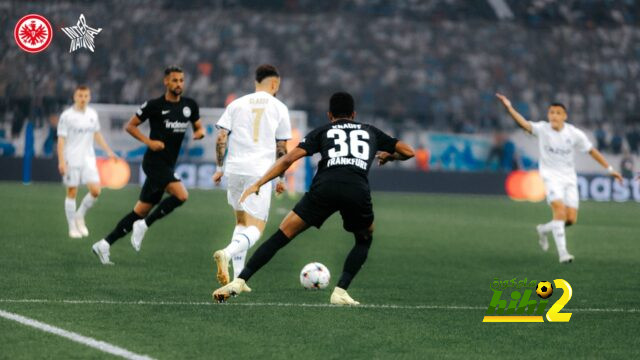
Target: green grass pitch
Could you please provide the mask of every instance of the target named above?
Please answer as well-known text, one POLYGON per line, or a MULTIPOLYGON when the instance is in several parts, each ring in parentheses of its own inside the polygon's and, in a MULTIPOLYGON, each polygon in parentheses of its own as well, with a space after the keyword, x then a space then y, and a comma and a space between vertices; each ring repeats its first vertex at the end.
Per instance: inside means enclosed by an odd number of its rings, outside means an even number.
MULTIPOLYGON (((332 271, 331 288, 336 284, 345 257, 353 242, 335 214, 321 230, 311 229, 292 242, 249 281, 254 291, 231 300, 228 304, 213 304, 210 295, 216 286, 212 251, 227 244, 234 221, 223 191, 192 190, 189 202, 148 230, 141 253, 134 253, 127 236, 112 247, 113 267, 101 266, 90 250, 91 244, 108 233, 137 200, 138 187, 105 191, 86 219, 92 236, 79 241, 67 238, 63 207, 64 190, 61 185, 0 183, 0 308, 159 359, 214 358, 241 359, 387 359, 551 357, 588 358, 640 358, 640 209, 637 203, 582 203, 578 224, 567 230, 568 245, 577 260, 571 265, 559 265, 553 244, 548 254, 538 248, 534 225, 549 219, 547 205, 515 202, 505 197, 476 197, 375 193, 376 231, 369 259, 349 290, 352 296, 366 305, 396 305, 357 308, 303 305, 328 305, 330 291, 304 291, 298 283, 299 270, 308 262, 320 261, 332 271), (502 280, 515 277, 541 280, 566 279, 573 287, 573 297, 564 311, 573 313, 570 323, 488 324, 481 322, 492 295, 489 285, 496 276, 502 280)), ((0 358, 110 358, 108 354, 0 317, 0 358)), ((272 233, 296 199, 275 199, 264 239, 272 233)))

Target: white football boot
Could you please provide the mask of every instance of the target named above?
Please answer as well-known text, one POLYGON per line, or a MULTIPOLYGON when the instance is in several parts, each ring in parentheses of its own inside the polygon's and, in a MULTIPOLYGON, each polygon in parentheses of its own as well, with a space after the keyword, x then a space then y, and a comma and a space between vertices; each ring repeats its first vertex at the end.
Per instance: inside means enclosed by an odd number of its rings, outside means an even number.
POLYGON ((571 263, 574 259, 574 256, 568 253, 564 254, 559 256, 559 262, 565 264, 571 263))
POLYGON ((89 231, 85 223, 84 217, 76 217, 75 221, 76 227, 79 232, 83 237, 87 237, 89 235, 89 231))
POLYGON ((68 233, 70 238, 77 239, 82 238, 82 234, 78 228, 75 220, 70 222, 69 223, 69 231, 68 233))
POLYGON ((92 249, 93 253, 99 258, 100 262, 104 265, 114 265, 114 263, 110 261, 110 244, 104 239, 103 239, 93 244, 92 249))
POLYGON ((136 252, 140 252, 142 242, 145 234, 148 229, 148 227, 143 218, 134 222, 133 225, 131 237, 131 243, 136 252))
POLYGON ((243 292, 250 292, 251 290, 246 284, 245 280, 240 278, 236 278, 231 282, 224 286, 215 290, 212 294, 213 300, 219 303, 224 303, 229 297, 234 296, 234 297, 243 292))
POLYGON ((349 296, 349 295, 346 290, 336 286, 330 298, 330 303, 336 305, 359 305, 360 303, 349 296))
POLYGON ((540 224, 536 226, 536 232, 537 230, 539 244, 543 251, 547 252, 549 248, 549 244, 547 234, 540 228, 544 225, 540 224))
POLYGON ((217 266, 217 279, 220 284, 224 286, 229 283, 229 269, 228 271, 229 263, 229 258, 224 250, 219 250, 214 253, 213 257, 216 262, 217 266))

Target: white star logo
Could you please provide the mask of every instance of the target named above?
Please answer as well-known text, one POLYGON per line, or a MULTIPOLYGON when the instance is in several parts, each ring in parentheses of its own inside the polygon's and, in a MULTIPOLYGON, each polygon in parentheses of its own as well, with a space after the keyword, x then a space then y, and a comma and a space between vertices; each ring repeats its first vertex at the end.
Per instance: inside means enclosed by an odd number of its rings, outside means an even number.
POLYGON ((78 21, 76 26, 66 27, 61 30, 71 39, 70 52, 72 52, 80 48, 86 48, 93 52, 94 52, 94 37, 101 32, 102 28, 95 29, 87 26, 85 18, 83 14, 81 14, 78 21))

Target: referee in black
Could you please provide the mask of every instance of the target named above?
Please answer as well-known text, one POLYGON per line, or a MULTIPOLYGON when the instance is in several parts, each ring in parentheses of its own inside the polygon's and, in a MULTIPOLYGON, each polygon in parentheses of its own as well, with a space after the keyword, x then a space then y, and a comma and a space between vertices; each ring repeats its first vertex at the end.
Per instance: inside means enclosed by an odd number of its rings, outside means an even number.
POLYGON ((134 114, 126 126, 126 131, 148 147, 144 155, 142 167, 147 177, 141 191, 139 199, 132 211, 123 217, 105 238, 93 244, 92 249, 102 264, 113 264, 110 260, 110 246, 133 229, 131 242, 135 250, 139 252, 145 231, 157 220, 165 216, 184 203, 188 197, 188 192, 179 179, 175 177, 174 170, 179 152, 186 131, 190 125, 193 129, 193 140, 201 140, 204 136, 204 130, 200 118, 198 105, 193 99, 182 96, 184 85, 184 72, 179 66, 169 66, 164 72, 165 93, 160 97, 149 100, 141 105, 140 109, 134 114), (139 130, 138 126, 148 120, 151 132, 148 137, 139 130), (170 196, 161 199, 166 191, 170 196))

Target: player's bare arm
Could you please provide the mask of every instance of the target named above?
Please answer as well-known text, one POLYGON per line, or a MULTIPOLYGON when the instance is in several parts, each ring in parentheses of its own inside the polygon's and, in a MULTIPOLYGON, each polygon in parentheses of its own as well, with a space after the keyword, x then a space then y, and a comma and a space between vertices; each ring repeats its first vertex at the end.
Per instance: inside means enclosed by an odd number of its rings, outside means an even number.
POLYGON ((58 167, 58 169, 61 175, 64 175, 66 172, 66 164, 64 154, 64 150, 65 142, 66 138, 62 136, 59 136, 57 142, 58 167))
POLYGON ((117 157, 110 147, 106 142, 102 134, 99 131, 94 134, 94 139, 97 144, 103 149, 112 160, 115 160, 117 157))
POLYGON ((200 140, 204 138, 205 136, 205 132, 201 119, 198 119, 197 121, 193 123, 193 140, 200 140))
POLYGON ((623 183, 623 178, 621 174, 613 169, 613 168, 607 161, 604 157, 596 148, 592 148, 589 152, 592 158, 607 170, 611 176, 613 176, 619 183, 623 183))
POLYGON ((506 108, 510 115, 515 121, 519 127, 532 134, 532 126, 529 121, 528 121, 519 113, 514 109, 509 99, 505 96, 497 92, 496 95, 503 105, 506 108))
POLYGON ((227 144, 229 132, 227 129, 220 128, 218 132, 216 143, 216 159, 217 169, 212 178, 215 184, 220 184, 223 174, 224 157, 225 155, 227 144))
POLYGON ((137 115, 133 115, 132 117, 125 127, 125 130, 136 139, 148 146, 152 151, 159 151, 163 150, 165 146, 163 142, 158 140, 153 140, 144 135, 139 129, 138 127, 142 122, 137 115))
MULTIPOLYGON (((279 159, 287 154, 287 141, 285 140, 281 140, 276 142, 276 160, 279 159)), ((277 194, 279 194, 283 193, 286 189, 284 181, 284 173, 283 173, 281 174, 280 175, 280 181, 277 182, 275 190, 277 194)))
POLYGON ((307 154, 306 150, 297 147, 277 160, 274 164, 262 177, 262 178, 245 190, 240 199, 241 204, 249 195, 258 193, 261 186, 275 178, 286 171, 293 163, 307 154))
POLYGON ((399 140, 396 144, 395 151, 393 154, 386 152, 380 152, 377 156, 379 165, 383 165, 390 161, 397 161, 395 160, 404 161, 414 157, 414 149, 409 145, 399 140))

